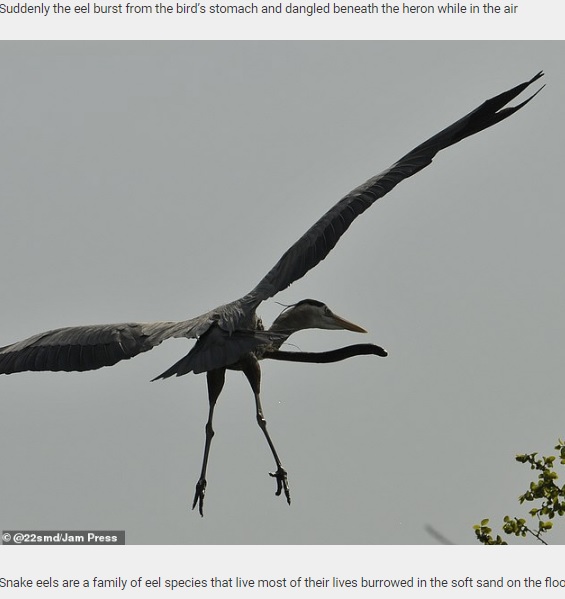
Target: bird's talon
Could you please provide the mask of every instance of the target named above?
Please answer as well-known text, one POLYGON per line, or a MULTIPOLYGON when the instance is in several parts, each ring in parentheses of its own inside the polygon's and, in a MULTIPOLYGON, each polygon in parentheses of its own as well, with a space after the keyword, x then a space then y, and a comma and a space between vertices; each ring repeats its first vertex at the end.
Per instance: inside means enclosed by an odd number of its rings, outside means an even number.
POLYGON ((203 506, 206 487, 208 481, 204 480, 199 480, 196 486, 196 489, 193 501, 192 507, 193 511, 198 503, 198 509, 201 516, 203 517, 203 506))
POLYGON ((277 489, 275 495, 280 496, 283 490, 288 504, 290 505, 291 501, 287 473, 281 466, 276 472, 269 473, 270 476, 276 478, 277 482, 277 489))

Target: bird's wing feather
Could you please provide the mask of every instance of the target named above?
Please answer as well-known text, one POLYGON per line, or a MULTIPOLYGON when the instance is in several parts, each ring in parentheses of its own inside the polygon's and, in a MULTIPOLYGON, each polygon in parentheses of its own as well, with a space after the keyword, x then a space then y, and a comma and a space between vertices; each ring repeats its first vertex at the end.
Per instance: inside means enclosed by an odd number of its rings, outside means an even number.
POLYGON ((213 322, 211 313, 207 313, 191 320, 176 322, 129 323, 70 327, 62 328, 35 335, 25 340, 0 348, 0 374, 8 374, 25 371, 80 371, 93 370, 106 366, 111 366, 122 360, 129 359, 156 346, 166 339, 174 337, 194 338, 203 334, 213 322))
POLYGON ((292 283, 302 277, 327 256, 353 221, 377 200, 385 195, 399 183, 429 165, 439 151, 464 139, 505 119, 528 103, 540 90, 517 106, 504 108, 504 106, 542 76, 542 71, 531 79, 486 101, 480 106, 453 124, 415 148, 389 168, 369 180, 349 193, 316 222, 294 245, 289 248, 279 261, 249 294, 244 299, 251 301, 256 305, 288 287, 292 283))

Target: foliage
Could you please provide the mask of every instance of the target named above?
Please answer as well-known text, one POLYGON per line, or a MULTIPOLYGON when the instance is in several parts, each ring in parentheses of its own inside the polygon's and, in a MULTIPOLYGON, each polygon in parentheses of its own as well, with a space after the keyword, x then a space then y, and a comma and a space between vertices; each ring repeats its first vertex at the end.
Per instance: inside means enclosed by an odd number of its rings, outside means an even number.
MULTIPOLYGON (((565 485, 559 486, 556 482, 559 477, 554 468, 555 456, 543 456, 538 458, 536 453, 517 455, 515 459, 520 463, 529 464, 531 469, 539 472, 537 479, 529 484, 529 490, 519 497, 520 504, 527 502, 536 502, 537 506, 530 509, 528 513, 534 524, 528 527, 526 518, 505 516, 502 525, 502 531, 507 535, 514 535, 518 537, 524 537, 529 534, 536 538, 541 544, 547 544, 543 537, 553 526, 552 520, 557 516, 565 516, 565 485)), ((480 524, 473 526, 477 538, 483 545, 504 545, 508 544, 500 535, 492 536, 492 530, 489 526, 489 519, 483 519, 480 524)), ((565 443, 560 439, 554 449, 559 453, 560 464, 565 465, 565 443)))

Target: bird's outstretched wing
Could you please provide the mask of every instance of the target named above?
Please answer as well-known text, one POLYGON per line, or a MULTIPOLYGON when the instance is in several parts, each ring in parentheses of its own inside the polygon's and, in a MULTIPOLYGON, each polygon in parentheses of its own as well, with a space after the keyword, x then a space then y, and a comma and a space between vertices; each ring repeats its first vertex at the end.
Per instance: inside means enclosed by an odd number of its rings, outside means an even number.
POLYGON ((438 152, 462 140, 507 118, 528 103, 541 89, 517 106, 504 108, 504 106, 542 76, 544 72, 540 72, 531 79, 486 101, 480 106, 453 124, 415 148, 386 170, 375 176, 349 193, 335 205, 323 216, 293 245, 289 248, 278 262, 250 293, 244 298, 256 305, 278 293, 303 276, 327 256, 354 220, 366 210, 377 200, 385 195, 399 183, 429 165, 438 152))
POLYGON ((0 348, 0 374, 9 374, 26 371, 86 371, 114 365, 120 361, 132 358, 155 347, 165 340, 171 338, 199 339, 197 345, 182 359, 157 378, 167 378, 175 374, 179 376, 190 371, 197 373, 235 363, 241 356, 262 346, 276 342, 281 343, 287 336, 267 331, 257 330, 246 304, 243 300, 236 300, 189 320, 92 325, 60 328, 35 335, 22 341, 0 348))
POLYGON ((0 348, 0 374, 9 374, 26 371, 85 371, 113 365, 122 360, 129 359, 158 345, 165 339, 175 337, 195 338, 204 333, 212 325, 211 312, 191 320, 176 322, 131 323, 67 327, 45 332, 16 343, 0 348))

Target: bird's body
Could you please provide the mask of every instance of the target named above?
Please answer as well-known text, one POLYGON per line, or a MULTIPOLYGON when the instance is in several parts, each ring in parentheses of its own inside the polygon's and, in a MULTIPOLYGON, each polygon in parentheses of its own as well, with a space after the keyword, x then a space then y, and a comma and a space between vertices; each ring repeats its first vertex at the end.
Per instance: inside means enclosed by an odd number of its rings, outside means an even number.
POLYGON ((360 327, 337 316, 324 304, 316 300, 303 300, 283 311, 269 329, 265 330, 257 313, 258 306, 299 279, 326 257, 355 219, 400 182, 428 166, 439 151, 505 119, 528 103, 538 92, 515 107, 504 106, 543 75, 539 73, 531 79, 489 100, 450 126, 418 146, 390 167, 350 192, 315 223, 301 238, 288 249, 277 263, 250 292, 240 298, 192 319, 178 322, 168 321, 70 327, 45 332, 16 343, 0 348, 0 375, 26 371, 85 371, 113 365, 149 350, 170 338, 197 339, 189 353, 156 378, 161 379, 190 373, 207 373, 210 411, 206 431, 206 441, 202 471, 196 489, 193 506, 198 504, 201 515, 206 484, 206 469, 213 432, 212 423, 214 408, 224 383, 226 369, 242 370, 249 380, 255 396, 257 420, 264 433, 276 462, 277 496, 283 492, 290 504, 290 496, 286 474, 267 431, 260 401, 260 359, 312 362, 332 362, 359 355, 387 355, 383 348, 370 344, 356 345, 318 354, 280 351, 280 347, 294 332, 308 328, 345 329, 357 332, 366 332, 360 327))

